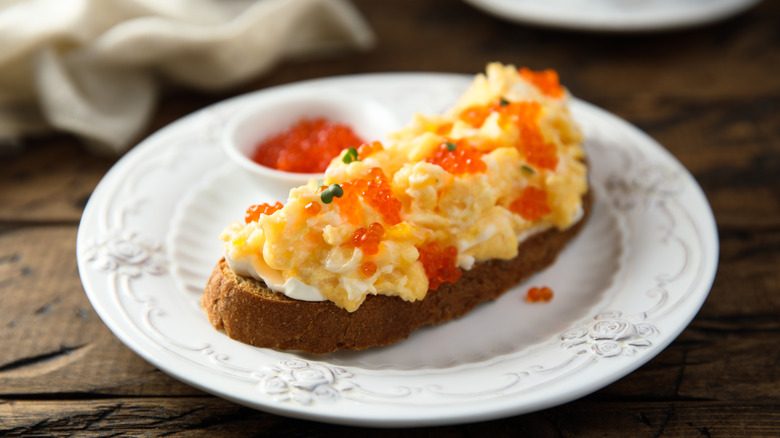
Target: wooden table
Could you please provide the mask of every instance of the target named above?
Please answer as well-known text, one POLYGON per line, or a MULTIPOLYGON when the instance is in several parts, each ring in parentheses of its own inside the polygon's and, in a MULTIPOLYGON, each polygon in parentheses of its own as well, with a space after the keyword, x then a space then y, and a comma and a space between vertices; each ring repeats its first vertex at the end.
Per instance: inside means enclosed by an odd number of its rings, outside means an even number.
MULTIPOLYGON (((363 0, 355 2, 377 32, 378 44, 372 51, 316 60, 291 62, 239 89, 210 96, 176 88, 168 91, 145 136, 182 116, 217 101, 248 91, 321 76, 388 71, 442 71, 474 74, 493 60, 536 68, 555 67, 573 94, 629 120, 663 144, 693 173, 709 199, 717 221, 721 247, 719 269, 712 291, 697 317, 675 342, 644 366, 614 384, 574 402, 530 414, 477 424, 398 431, 378 431, 379 436, 519 436, 780 436, 780 122, 780 2, 766 1, 745 14, 715 25, 670 33, 635 35, 588 34, 534 28, 502 22, 461 3, 444 0, 379 2, 363 0)), ((24 152, 0 158, 0 436, 206 435, 211 436, 257 435, 304 436, 328 433, 363 435, 361 429, 296 420, 256 411, 210 395, 172 379, 129 350, 105 327, 88 302, 76 269, 75 244, 79 218, 93 188, 117 159, 91 155, 71 136, 55 135, 26 141, 24 152)))

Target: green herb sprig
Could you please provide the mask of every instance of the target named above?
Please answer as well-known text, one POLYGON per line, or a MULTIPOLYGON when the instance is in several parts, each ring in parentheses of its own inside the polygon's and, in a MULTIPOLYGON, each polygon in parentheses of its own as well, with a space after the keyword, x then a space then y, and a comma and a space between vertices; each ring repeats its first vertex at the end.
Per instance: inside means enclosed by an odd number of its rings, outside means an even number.
POLYGON ((334 183, 321 192, 320 195, 321 201, 326 204, 330 204, 333 200, 334 196, 335 197, 339 198, 343 196, 344 192, 342 188, 338 183, 334 183))
POLYGON ((353 147, 349 147, 344 155, 342 159, 344 163, 348 164, 354 161, 359 161, 357 148, 353 147))

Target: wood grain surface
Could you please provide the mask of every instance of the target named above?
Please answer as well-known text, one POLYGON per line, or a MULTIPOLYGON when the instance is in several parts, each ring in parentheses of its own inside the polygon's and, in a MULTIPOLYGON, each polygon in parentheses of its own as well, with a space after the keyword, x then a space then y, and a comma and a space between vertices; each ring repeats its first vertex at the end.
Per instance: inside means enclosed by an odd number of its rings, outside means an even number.
MULTIPOLYGON (((537 68, 555 67, 574 95, 627 119, 659 141, 692 172, 712 204, 720 237, 720 264, 710 296, 693 322, 665 351, 633 373, 598 392, 564 405, 512 418, 461 426, 371 431, 377 437, 549 436, 554 437, 638 436, 735 437, 780 436, 780 191, 780 2, 768 0, 747 12, 723 22, 689 30, 631 35, 580 33, 521 26, 497 20, 462 3, 443 0, 354 1, 377 34, 377 46, 370 51, 311 60, 289 61, 268 75, 231 90, 209 95, 169 86, 145 136, 187 114, 215 102, 245 92, 316 77, 369 72, 416 71, 475 73, 494 60, 537 68)), ((367 430, 291 419, 246 408, 206 394, 169 377, 126 348, 102 323, 87 300, 77 272, 75 244, 79 218, 93 188, 118 158, 92 155, 75 139, 64 134, 25 139, 23 150, 13 156, 0 156, 0 436, 270 436, 365 435, 367 430)))

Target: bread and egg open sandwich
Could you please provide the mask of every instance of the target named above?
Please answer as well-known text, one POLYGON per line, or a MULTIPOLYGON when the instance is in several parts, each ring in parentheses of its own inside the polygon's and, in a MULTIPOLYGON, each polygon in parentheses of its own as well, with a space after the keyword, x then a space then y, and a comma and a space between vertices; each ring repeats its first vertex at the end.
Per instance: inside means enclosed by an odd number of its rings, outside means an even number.
POLYGON ((401 340, 423 325, 441 323, 462 316, 482 302, 493 299, 550 264, 583 226, 591 203, 581 133, 567 108, 568 92, 559 84, 557 74, 550 70, 538 72, 492 62, 450 110, 441 115, 416 115, 412 123, 382 141, 346 149, 329 164, 323 179, 291 190, 285 204, 251 206, 244 221, 231 224, 222 233, 224 258, 217 263, 202 296, 202 305, 212 325, 232 338, 255 346, 318 353, 385 345, 401 340))

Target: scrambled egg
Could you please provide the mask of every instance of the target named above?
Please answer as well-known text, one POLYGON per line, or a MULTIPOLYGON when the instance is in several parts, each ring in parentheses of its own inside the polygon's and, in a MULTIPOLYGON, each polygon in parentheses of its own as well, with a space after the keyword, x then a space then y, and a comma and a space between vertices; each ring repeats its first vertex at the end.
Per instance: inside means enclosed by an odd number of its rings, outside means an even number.
POLYGON ((313 182, 292 190, 284 207, 249 224, 232 224, 222 234, 227 261, 248 261, 254 270, 252 275, 264 279, 271 288, 300 299, 329 300, 348 311, 355 311, 369 294, 395 295, 410 301, 423 299, 429 289, 429 279, 420 258, 420 248, 429 242, 457 249, 455 264, 466 271, 479 261, 493 258, 510 259, 517 255, 518 245, 526 236, 554 227, 564 230, 582 217, 582 195, 588 190, 581 135, 566 106, 567 94, 552 72, 535 72, 494 63, 481 73, 453 108, 443 115, 417 115, 410 125, 391 136, 379 150, 353 160, 345 158, 346 151, 332 161, 322 182, 313 182), (366 202, 348 204, 346 193, 325 203, 322 188, 367 178, 372 167, 383 171, 394 199, 400 206, 400 222, 389 223, 386 216, 366 202), (484 170, 454 174, 430 158, 445 144, 449 149, 468 148, 484 163, 484 170), (382 223, 384 231, 376 253, 369 255, 350 243, 357 228, 382 223), (532 186, 542 206, 541 212, 526 213, 515 207, 522 192, 532 186), (513 119, 501 112, 505 106, 520 115, 513 119), (541 145, 535 149, 523 144, 534 140, 541 145), (361 269, 370 260, 375 271, 361 269), (473 113, 478 119, 468 118, 473 113))

